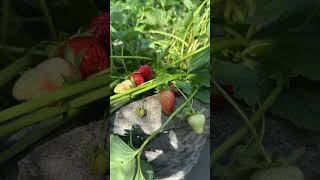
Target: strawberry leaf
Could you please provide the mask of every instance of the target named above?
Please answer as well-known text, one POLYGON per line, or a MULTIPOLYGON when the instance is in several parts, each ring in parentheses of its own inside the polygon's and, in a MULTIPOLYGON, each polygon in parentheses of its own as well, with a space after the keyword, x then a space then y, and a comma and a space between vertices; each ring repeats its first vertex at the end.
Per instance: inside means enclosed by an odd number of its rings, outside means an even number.
POLYGON ((193 82, 199 85, 200 86, 208 87, 209 89, 210 85, 210 78, 211 76, 208 70, 206 69, 204 70, 203 70, 199 72, 197 72, 197 73, 191 80, 193 84, 193 82))
POLYGON ((198 69, 204 66, 209 66, 210 60, 210 48, 208 48, 210 47, 206 48, 198 53, 192 57, 189 67, 189 71, 192 72, 194 72, 196 70, 200 70, 198 69))
POLYGON ((75 61, 75 55, 73 49, 69 46, 68 45, 65 49, 64 54, 64 58, 68 61, 73 64, 75 61))
POLYGON ((176 86, 180 89, 185 93, 188 95, 191 95, 193 91, 193 88, 190 83, 185 82, 178 80, 176 82, 176 86))
POLYGON ((242 99, 250 106, 255 104, 258 99, 260 99, 261 94, 260 93, 259 80, 257 72, 243 65, 239 64, 235 64, 218 60, 217 60, 214 65, 214 77, 219 83, 224 84, 232 85, 233 88, 235 93, 235 97, 239 99, 242 99))
POLYGON ((201 101, 205 103, 210 103, 210 89, 208 88, 203 88, 199 90, 199 91, 195 96, 195 98, 200 100, 201 101))
POLYGON ((290 120, 294 125, 300 128, 311 130, 320 130, 320 123, 319 119, 320 109, 319 110, 320 103, 320 99, 319 88, 315 89, 315 87, 307 89, 308 88, 301 88, 295 87, 297 88, 291 88, 286 92, 282 94, 274 105, 271 109, 272 114, 276 115, 282 118, 290 120))
POLYGON ((138 154, 139 150, 134 150, 123 141, 120 137, 115 135, 111 135, 110 138, 110 179, 121 179, 144 180, 153 180, 154 178, 153 170, 147 162, 141 162, 141 169, 138 169, 137 163, 137 159, 136 155, 138 154))

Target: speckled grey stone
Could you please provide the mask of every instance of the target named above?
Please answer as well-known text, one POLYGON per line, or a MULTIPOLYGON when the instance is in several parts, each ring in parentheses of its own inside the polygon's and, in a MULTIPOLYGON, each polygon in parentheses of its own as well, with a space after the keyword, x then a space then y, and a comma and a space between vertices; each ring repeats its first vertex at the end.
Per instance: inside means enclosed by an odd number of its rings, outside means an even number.
MULTIPOLYGON (((210 114, 209 105, 194 99, 193 104, 193 108, 197 110, 203 109, 206 121, 203 135, 197 135, 191 128, 186 121, 182 121, 174 118, 163 131, 150 142, 145 149, 144 156, 152 166, 157 180, 184 180, 185 177, 199 159, 200 153, 203 147, 207 141, 210 133, 210 120, 209 116, 210 114)), ((136 110, 141 104, 142 100, 131 103, 121 108, 111 116, 111 125, 113 133, 120 135, 127 135, 128 130, 131 130, 133 125, 139 125, 144 134, 150 134, 159 128, 161 125, 168 117, 163 114, 158 95, 154 95, 144 99, 144 107, 147 112, 146 116, 142 119, 137 116, 136 110)), ((176 103, 175 108, 177 108, 186 100, 181 96, 176 98, 176 103)))
POLYGON ((99 144, 99 140, 101 136, 102 121, 94 122, 86 126, 79 127, 55 138, 37 147, 30 153, 18 162, 19 170, 18 180, 32 180, 36 179, 47 180, 99 180, 104 178, 91 173, 91 172, 87 166, 87 160, 89 156, 93 151, 95 147, 99 144))

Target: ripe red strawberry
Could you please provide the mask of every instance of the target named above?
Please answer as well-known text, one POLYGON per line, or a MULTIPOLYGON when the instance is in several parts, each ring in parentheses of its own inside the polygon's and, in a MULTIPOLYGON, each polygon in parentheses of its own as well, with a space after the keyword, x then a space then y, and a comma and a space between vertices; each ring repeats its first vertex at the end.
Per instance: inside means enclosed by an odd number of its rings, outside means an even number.
POLYGON ((108 58, 107 53, 103 47, 97 42, 97 40, 91 37, 87 36, 78 36, 80 37, 75 37, 68 40, 65 43, 60 49, 59 54, 60 52, 60 56, 64 57, 65 50, 66 46, 71 47, 76 57, 83 49, 84 53, 84 54, 81 60, 80 65, 80 71, 83 79, 84 79, 91 75, 106 69, 108 65, 108 58))
POLYGON ((170 88, 175 94, 176 95, 178 96, 181 95, 181 92, 179 91, 174 83, 170 83, 169 86, 170 88))
POLYGON ((146 81, 151 80, 153 77, 153 72, 151 68, 146 64, 144 65, 139 66, 138 70, 141 75, 143 76, 146 81))
POLYGON ((135 84, 135 86, 139 86, 139 85, 144 83, 144 79, 140 73, 132 73, 129 77, 128 79, 133 81, 135 84))
POLYGON ((160 102, 162 107, 162 111, 163 110, 165 114, 169 115, 173 112, 175 103, 175 95, 172 91, 168 90, 165 90, 160 92, 160 102))
POLYGON ((110 30, 109 26, 110 18, 109 14, 106 11, 105 13, 101 15, 94 18, 91 22, 89 26, 90 30, 94 33, 94 35, 99 42, 104 45, 108 45, 110 40, 109 37, 110 30))

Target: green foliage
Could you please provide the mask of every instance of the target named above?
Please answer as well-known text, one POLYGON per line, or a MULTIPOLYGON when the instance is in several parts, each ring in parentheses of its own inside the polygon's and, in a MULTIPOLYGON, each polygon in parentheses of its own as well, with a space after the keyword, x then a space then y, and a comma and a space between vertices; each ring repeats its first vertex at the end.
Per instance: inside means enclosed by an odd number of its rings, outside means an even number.
MULTIPOLYGON (((316 20, 320 5, 318 1, 295 1, 281 0, 273 1, 259 0, 253 1, 256 5, 252 7, 249 4, 250 0, 246 0, 247 5, 243 7, 238 7, 245 17, 245 21, 237 21, 232 18, 235 12, 231 12, 229 19, 226 13, 227 4, 223 4, 217 2, 214 6, 224 6, 225 9, 220 13, 213 14, 214 22, 216 19, 216 29, 214 57, 219 60, 215 60, 213 74, 219 83, 233 85, 236 99, 244 100, 250 106, 255 106, 258 100, 262 100, 272 84, 270 80, 274 79, 280 75, 285 77, 289 82, 301 77, 303 77, 305 82, 313 82, 319 85, 320 78, 320 74, 317 67, 319 67, 317 42, 318 44, 320 37, 317 32, 319 22, 316 20)), ((313 122, 313 129, 318 129, 319 123, 315 122, 313 116, 305 116, 304 113, 294 113, 299 115, 293 115, 293 109, 304 109, 312 95, 316 98, 318 93, 314 92, 305 97, 304 103, 293 103, 298 99, 289 93, 294 92, 296 96, 303 96, 304 92, 310 92, 313 87, 303 87, 305 91, 296 91, 290 87, 288 91, 284 92, 275 108, 272 112, 283 118, 291 120, 296 126, 310 129, 310 122, 313 122), (303 117, 305 119, 301 122, 296 122, 303 117), (291 103, 288 107, 284 102, 291 103)), ((240 6, 235 3, 228 6, 240 6)))
MULTIPOLYGON (((233 98, 228 98, 227 93, 222 93, 245 120, 246 113, 242 113, 236 102, 247 105, 246 109, 256 110, 250 118, 252 125, 260 121, 266 112, 291 123, 301 129, 320 131, 320 121, 317 120, 320 112, 317 108, 320 104, 320 79, 318 55, 319 29, 320 2, 315 0, 307 1, 273 0, 245 0, 241 1, 225 0, 212 3, 213 12, 212 17, 214 36, 211 56, 213 60, 212 66, 213 78, 222 85, 232 85, 234 93, 233 98)), ((301 156, 302 151, 297 151, 291 156, 284 158, 275 157, 271 156, 271 163, 266 157, 264 162, 260 156, 265 154, 263 149, 253 149, 241 147, 237 156, 229 159, 229 163, 221 165, 215 165, 214 176, 218 176, 222 179, 248 179, 252 173, 258 169, 270 168, 293 163, 292 159, 301 156)), ((249 125, 243 125, 223 143, 215 149, 211 158, 212 162, 216 162, 223 154, 240 143, 247 134, 249 125)), ((259 145, 259 141, 255 139, 253 145, 259 145)), ((268 126, 263 125, 263 129, 268 126)), ((235 148, 235 152, 240 149, 235 148)), ((227 158, 232 157, 228 154, 227 158)))

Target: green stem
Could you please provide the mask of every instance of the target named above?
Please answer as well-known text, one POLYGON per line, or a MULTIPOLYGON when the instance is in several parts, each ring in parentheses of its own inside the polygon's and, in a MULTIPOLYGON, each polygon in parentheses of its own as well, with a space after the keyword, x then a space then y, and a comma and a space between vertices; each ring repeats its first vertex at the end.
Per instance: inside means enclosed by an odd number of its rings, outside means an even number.
POLYGON ((68 102, 64 105, 53 107, 46 107, 36 112, 30 114, 25 117, 20 118, 11 122, 6 123, 0 126, 0 137, 5 136, 22 128, 26 127, 55 116, 60 115, 67 112, 72 113, 73 110, 77 110, 84 106, 89 104, 95 101, 107 96, 109 92, 106 87, 104 87, 96 90, 94 90, 86 94, 76 98, 68 102))
POLYGON ((29 115, 20 119, 15 120, 13 123, 8 123, 1 126, 0 127, 0 137, 2 137, 10 134, 14 132, 27 126, 29 126, 39 122, 45 119, 46 119, 59 115, 63 113, 67 110, 66 106, 63 106, 59 107, 47 107, 29 115))
POLYGON ((110 91, 107 89, 110 89, 107 86, 94 90, 80 97, 70 101, 69 104, 70 108, 77 108, 84 105, 91 103, 97 100, 101 99, 110 95, 110 91))
POLYGON ((181 77, 185 75, 183 74, 175 74, 177 75, 172 75, 168 77, 161 77, 147 82, 141 85, 134 88, 130 89, 127 91, 123 93, 117 94, 110 97, 110 99, 111 101, 125 95, 127 95, 139 90, 146 88, 148 88, 148 86, 152 86, 153 88, 157 87, 157 86, 173 80, 181 77))
MULTIPOLYGON (((121 61, 125 70, 125 73, 128 74, 128 71, 125 63, 124 58, 121 58, 121 61)), ((122 45, 121 52, 121 56, 123 56, 124 52, 124 45, 122 45)))
POLYGON ((241 116, 244 120, 248 129, 251 133, 256 144, 257 144, 258 148, 268 164, 272 161, 269 155, 262 144, 258 135, 253 125, 250 121, 246 115, 237 104, 224 90, 213 78, 213 83, 218 90, 218 91, 222 93, 222 94, 228 101, 237 111, 241 116))
POLYGON ((140 161, 143 150, 148 143, 159 133, 163 130, 178 113, 187 105, 188 105, 188 103, 197 93, 199 89, 200 88, 197 88, 184 103, 179 106, 180 107, 176 109, 162 125, 146 139, 141 146, 140 145, 138 156, 137 154, 138 163, 140 166, 140 161))
POLYGON ((160 31, 157 31, 151 30, 146 33, 151 33, 164 35, 169 37, 174 38, 181 42, 186 46, 188 46, 188 43, 186 42, 182 39, 181 38, 169 33, 164 32, 160 31))
POLYGON ((46 0, 40 0, 40 7, 44 14, 46 18, 49 28, 50 31, 52 36, 56 41, 57 38, 57 32, 55 26, 53 22, 53 20, 50 14, 49 10, 47 6, 46 0))
POLYGON ((17 60, 8 66, 4 69, 0 71, 0 87, 1 87, 6 84, 14 78, 28 66, 33 63, 32 57, 26 56, 22 58, 17 60))
MULTIPOLYGON (((7 48, 5 49, 13 53, 23 53, 28 49, 21 47, 12 46, 6 45, 8 46, 0 46, 0 48, 7 48)), ((48 53, 47 52, 38 50, 39 51, 34 51, 29 54, 33 55, 46 56, 48 56, 48 53)))
POLYGON ((4 150, 0 152, 0 164, 2 164, 14 157, 16 155, 24 150, 31 145, 32 145, 39 141, 40 139, 49 134, 54 130, 64 123, 62 115, 52 120, 44 127, 34 130, 27 136, 25 136, 20 140, 16 142, 12 145, 4 150))
POLYGON ((0 112, 0 123, 2 123, 12 118, 19 116, 23 114, 37 109, 42 107, 53 103, 63 99, 67 97, 75 95, 89 90, 95 88, 102 86, 107 84, 108 82, 107 78, 103 75, 95 77, 89 80, 83 81, 79 83, 63 88, 55 92, 53 92, 47 95, 40 98, 29 101, 9 108, 0 112))
POLYGON ((41 60, 37 60, 33 58, 32 58, 31 54, 41 47, 42 47, 47 44, 54 43, 54 42, 47 41, 43 41, 35 45, 29 49, 23 51, 26 51, 25 55, 22 58, 18 59, 14 62, 8 66, 4 69, 0 71, 0 87, 7 83, 17 76, 27 68, 28 66, 41 62, 41 60))
MULTIPOLYGON (((250 123, 254 125, 261 120, 261 118, 276 101, 278 97, 281 93, 283 89, 285 81, 281 76, 277 80, 276 86, 269 95, 264 102, 260 108, 252 115, 250 119, 250 123)), ((226 140, 223 144, 216 148, 211 156, 211 166, 216 161, 228 150, 240 141, 246 134, 248 130, 248 129, 247 125, 243 125, 239 130, 226 140)))
POLYGON ((131 95, 125 95, 123 96, 122 96, 116 99, 110 101, 110 105, 114 105, 115 104, 123 101, 130 100, 131 99, 131 95))
POLYGON ((211 53, 215 53, 220 51, 224 49, 235 48, 242 47, 246 45, 247 44, 245 40, 242 38, 226 38, 222 39, 218 39, 214 40, 211 51, 211 53))
POLYGON ((152 58, 145 57, 139 56, 110 56, 111 59, 117 59, 115 58, 122 59, 139 59, 148 60, 152 60, 152 58))
POLYGON ((168 69, 174 65, 179 63, 199 53, 206 50, 206 49, 210 47, 210 45, 205 45, 207 46, 202 47, 191 53, 185 56, 178 60, 173 62, 164 68, 159 71, 158 74, 168 69))

